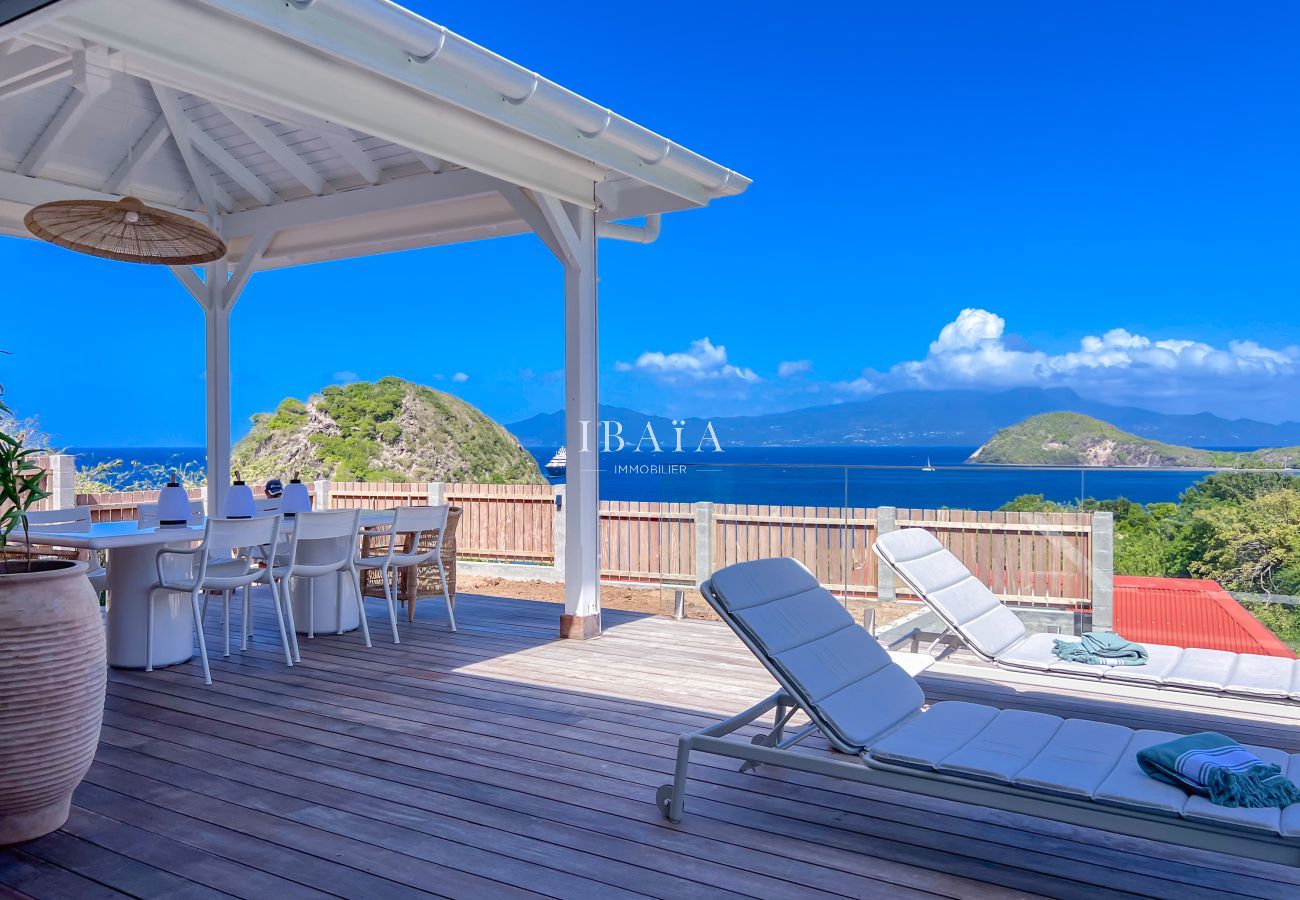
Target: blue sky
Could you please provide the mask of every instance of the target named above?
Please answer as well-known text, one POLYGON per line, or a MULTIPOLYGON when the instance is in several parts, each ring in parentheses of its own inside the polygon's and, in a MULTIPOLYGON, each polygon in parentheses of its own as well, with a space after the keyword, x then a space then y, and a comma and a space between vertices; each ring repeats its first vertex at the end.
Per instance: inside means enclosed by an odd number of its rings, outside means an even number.
MULTIPOLYGON (((1300 89, 1300 5, 1287 2, 870 3, 800 7, 664 1, 649 16, 642 7, 608 4, 599 16, 533 3, 443 5, 413 1, 429 17, 755 179, 748 194, 665 219, 662 239, 651 247, 602 242, 602 399, 659 413, 722 415, 860 398, 893 388, 1065 384, 1089 396, 1169 410, 1300 419, 1300 121, 1293 112, 1300 89)), ((395 374, 454 391, 505 423, 561 404, 562 277, 558 266, 532 238, 514 238, 256 275, 234 313, 235 430, 242 434, 248 415, 337 380, 395 374)), ((0 333, 0 379, 18 412, 37 415, 64 444, 200 444, 203 436, 202 322, 199 310, 165 271, 98 261, 32 242, 0 240, 8 290, 0 333)))

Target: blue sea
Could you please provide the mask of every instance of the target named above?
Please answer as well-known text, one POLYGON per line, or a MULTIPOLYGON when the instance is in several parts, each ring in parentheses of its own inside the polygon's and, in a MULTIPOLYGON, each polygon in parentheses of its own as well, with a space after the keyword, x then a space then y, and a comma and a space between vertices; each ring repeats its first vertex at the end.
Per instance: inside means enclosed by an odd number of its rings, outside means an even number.
MULTIPOLYGON (((802 447, 794 448, 729 448, 723 453, 601 453, 601 494, 604 499, 673 502, 706 501, 771 505, 944 507, 991 510, 1024 493, 1042 494, 1049 499, 1067 503, 1086 496, 1105 500, 1122 496, 1141 503, 1176 501, 1182 491, 1209 473, 1195 470, 998 467, 963 465, 974 447, 802 447), (928 461, 935 471, 922 471, 928 461)), ((80 448, 69 451, 77 454, 79 467, 119 458, 128 464, 175 466, 204 461, 205 451, 200 447, 170 448, 80 448)), ((529 448, 542 467, 550 460, 556 448, 529 448)))

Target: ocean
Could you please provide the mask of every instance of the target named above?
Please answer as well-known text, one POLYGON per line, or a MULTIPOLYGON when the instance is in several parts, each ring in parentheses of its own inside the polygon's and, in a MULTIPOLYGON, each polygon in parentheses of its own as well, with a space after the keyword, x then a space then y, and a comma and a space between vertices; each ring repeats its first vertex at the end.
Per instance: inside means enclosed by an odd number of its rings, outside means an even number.
MULTIPOLYGON (((729 448, 725 452, 636 454, 629 451, 601 454, 601 497, 611 500, 741 503, 769 505, 944 507, 991 510, 1024 493, 1042 494, 1048 499, 1066 503, 1084 497, 1111 499, 1121 496, 1140 503, 1176 501, 1182 491, 1209 473, 1195 470, 998 467, 963 465, 975 447, 843 447, 729 448), (923 471, 928 461, 935 471, 923 471)), ((79 467, 116 459, 137 467, 201 464, 206 453, 202 447, 140 448, 76 448, 79 467)), ((550 460, 556 448, 529 448, 542 467, 550 460)))

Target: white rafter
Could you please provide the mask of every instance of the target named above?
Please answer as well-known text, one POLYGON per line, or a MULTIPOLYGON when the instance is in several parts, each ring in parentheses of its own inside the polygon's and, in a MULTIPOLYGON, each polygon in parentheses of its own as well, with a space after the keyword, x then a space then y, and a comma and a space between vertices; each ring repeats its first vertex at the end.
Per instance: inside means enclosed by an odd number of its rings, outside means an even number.
POLYGON ((418 160, 431 172, 435 174, 443 172, 447 167, 447 163, 440 159, 429 154, 418 151, 412 151, 418 160))
POLYGON ((253 114, 229 106, 213 103, 215 107, 238 128, 269 155, 294 178, 315 194, 327 194, 332 190, 322 175, 314 169, 265 124, 253 114))
POLYGON ((359 144, 349 130, 330 123, 321 122, 313 127, 312 132, 322 139, 349 165, 371 184, 378 184, 381 179, 381 171, 377 162, 371 158, 359 144))
MULTIPOLYGON (((68 96, 32 146, 18 167, 18 174, 35 177, 57 151, 76 125, 89 111, 96 99, 108 90, 111 82, 107 66, 107 52, 103 47, 74 52, 70 65, 77 79, 74 91, 68 96)), ((14 56, 21 56, 24 50, 14 56)))
POLYGON ((66 78, 73 74, 73 61, 67 54, 53 54, 45 48, 29 45, 18 46, 16 41, 9 41, 10 51, 0 56, 0 98, 11 97, 66 78))
POLYGON ((219 217, 222 208, 233 209, 233 201, 225 191, 216 184, 204 161, 192 145, 191 133, 196 130, 182 111, 177 93, 173 89, 151 82, 151 86, 189 174, 210 219, 215 222, 219 217))
POLYGON ((203 129, 190 122, 189 133, 190 142, 203 156, 220 169, 263 204, 271 204, 276 200, 275 195, 269 186, 206 133, 203 129))
POLYGON ((115 169, 103 188, 106 193, 121 193, 121 188, 129 183, 131 178, 138 167, 147 162, 163 145, 170 134, 165 116, 160 113, 115 169))

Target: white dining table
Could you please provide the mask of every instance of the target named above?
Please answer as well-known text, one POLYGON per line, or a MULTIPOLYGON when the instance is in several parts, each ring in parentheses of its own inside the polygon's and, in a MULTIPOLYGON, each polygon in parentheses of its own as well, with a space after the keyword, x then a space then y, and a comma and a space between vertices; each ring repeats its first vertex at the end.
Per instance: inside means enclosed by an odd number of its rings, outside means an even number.
MULTIPOLYGON (((182 526, 139 527, 135 520, 31 529, 24 535, 20 528, 9 537, 12 542, 107 552, 107 601, 105 611, 108 662, 112 667, 143 669, 146 665, 147 606, 150 590, 158 581, 157 556, 162 548, 187 549, 202 539, 205 525, 200 521, 182 526)), ((187 662, 194 654, 194 622, 188 594, 171 593, 157 599, 154 611, 154 667, 187 662)), ((351 596, 338 605, 336 579, 327 576, 310 595, 317 632, 348 631, 359 627, 359 615, 351 596), (341 608, 344 614, 341 623, 337 614, 341 608)), ((294 600, 296 625, 304 632, 310 612, 305 591, 296 591, 294 600)), ((189 561, 186 557, 166 557, 164 561, 168 577, 185 578, 189 561)), ((361 525, 372 528, 392 521, 392 511, 364 511, 361 525)), ((285 518, 281 535, 292 532, 293 518, 285 518)))

